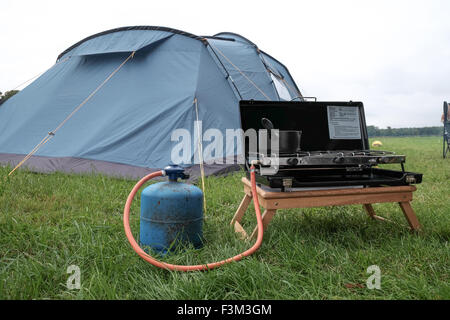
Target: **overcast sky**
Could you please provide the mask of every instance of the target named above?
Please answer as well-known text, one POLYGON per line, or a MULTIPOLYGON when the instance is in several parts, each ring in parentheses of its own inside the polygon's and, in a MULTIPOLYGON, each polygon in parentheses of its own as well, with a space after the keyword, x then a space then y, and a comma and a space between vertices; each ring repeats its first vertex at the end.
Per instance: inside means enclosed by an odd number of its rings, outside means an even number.
POLYGON ((320 100, 351 100, 364 102, 368 124, 382 127, 439 126, 443 100, 450 101, 450 1, 313 1, 261 0, 257 1, 233 0, 221 1, 171 0, 121 1, 107 0, 49 1, 0 0, 0 91, 5 92, 51 66, 60 52, 87 36, 106 30, 123 26, 148 25, 171 27, 199 35, 212 35, 219 32, 228 31, 240 34, 254 42, 263 50, 275 57, 287 66, 304 96, 316 96, 320 100))

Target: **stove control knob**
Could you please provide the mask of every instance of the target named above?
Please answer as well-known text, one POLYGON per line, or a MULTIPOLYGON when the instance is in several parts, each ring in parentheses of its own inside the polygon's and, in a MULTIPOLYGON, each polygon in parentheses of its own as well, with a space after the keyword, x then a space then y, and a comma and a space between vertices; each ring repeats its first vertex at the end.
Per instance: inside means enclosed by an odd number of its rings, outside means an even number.
POLYGON ((335 157, 333 160, 333 162, 338 163, 343 163, 345 161, 344 157, 335 157))
POLYGON ((378 160, 378 162, 382 164, 386 164, 390 162, 390 159, 386 157, 379 157, 378 160))
POLYGON ((298 163, 299 162, 297 158, 291 158, 287 159, 287 164, 291 166, 296 166, 298 163))
POLYGON ((407 183, 412 184, 416 183, 416 178, 413 176, 410 175, 406 176, 405 180, 407 183))

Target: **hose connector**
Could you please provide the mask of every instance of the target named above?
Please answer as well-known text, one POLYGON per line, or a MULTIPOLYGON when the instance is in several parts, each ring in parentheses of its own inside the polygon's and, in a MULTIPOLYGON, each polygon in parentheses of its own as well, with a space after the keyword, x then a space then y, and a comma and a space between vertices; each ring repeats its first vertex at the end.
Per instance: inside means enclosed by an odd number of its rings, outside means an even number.
POLYGON ((171 181, 176 181, 179 179, 177 178, 184 179, 188 179, 189 177, 190 176, 184 173, 184 168, 181 167, 177 165, 170 165, 166 167, 165 167, 162 174, 168 176, 170 182, 171 181))

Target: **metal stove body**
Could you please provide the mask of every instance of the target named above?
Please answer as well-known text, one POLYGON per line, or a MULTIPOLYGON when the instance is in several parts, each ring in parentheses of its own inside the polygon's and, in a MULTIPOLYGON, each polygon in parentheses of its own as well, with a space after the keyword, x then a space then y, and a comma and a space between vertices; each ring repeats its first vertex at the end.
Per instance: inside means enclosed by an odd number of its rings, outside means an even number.
POLYGON ((389 186, 407 185, 422 182, 422 174, 405 171, 406 156, 387 151, 370 150, 369 145, 363 105, 361 102, 324 102, 310 101, 292 102, 258 101, 240 101, 241 126, 243 130, 254 129, 257 133, 257 149, 249 147, 248 141, 244 139, 244 151, 247 171, 253 159, 259 163, 257 170, 257 182, 264 186, 285 191, 298 188, 389 186), (267 132, 260 122, 261 118, 272 119, 275 128, 281 130, 297 130, 301 131, 300 151, 280 153, 268 146, 267 132), (390 170, 378 167, 378 165, 395 164, 400 165, 400 170, 390 170))

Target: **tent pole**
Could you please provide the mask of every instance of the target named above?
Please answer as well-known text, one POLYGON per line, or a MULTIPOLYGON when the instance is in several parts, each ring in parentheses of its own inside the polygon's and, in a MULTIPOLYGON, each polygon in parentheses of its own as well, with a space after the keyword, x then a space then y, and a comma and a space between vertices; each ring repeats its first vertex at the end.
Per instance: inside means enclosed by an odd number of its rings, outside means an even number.
POLYGON ((200 131, 199 120, 198 103, 198 99, 194 97, 194 102, 196 114, 197 126, 197 131, 199 140, 198 143, 198 149, 200 165, 201 178, 202 182, 203 200, 203 207, 206 218, 207 205, 206 207, 206 198, 205 179, 205 175, 203 161, 203 155, 202 138, 202 134, 200 131))

